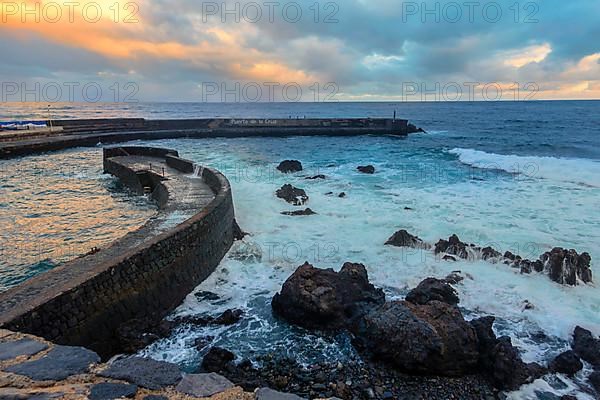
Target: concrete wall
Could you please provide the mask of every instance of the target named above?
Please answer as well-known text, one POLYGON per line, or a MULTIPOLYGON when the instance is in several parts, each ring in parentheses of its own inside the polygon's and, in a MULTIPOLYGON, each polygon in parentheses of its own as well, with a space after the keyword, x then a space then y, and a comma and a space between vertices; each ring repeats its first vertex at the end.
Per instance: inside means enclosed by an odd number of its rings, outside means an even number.
MULTIPOLYGON (((134 248, 123 248, 117 243, 109 248, 115 253, 93 268, 96 272, 88 279, 70 290, 45 295, 45 302, 31 311, 25 308, 20 314, 11 308, 10 313, 17 316, 1 325, 5 328, 37 335, 59 344, 80 345, 90 348, 106 357, 119 352, 119 344, 115 332, 121 324, 132 319, 160 319, 179 305, 194 288, 211 274, 229 249, 234 239, 234 210, 230 186, 226 178, 216 170, 204 168, 204 174, 215 195, 214 200, 196 215, 169 231, 151 239, 134 248)), ((135 189, 141 185, 135 183, 136 172, 126 171, 118 164, 109 162, 104 164, 107 172, 114 173, 135 189)), ((156 179, 156 189, 164 196, 165 187, 156 179)))

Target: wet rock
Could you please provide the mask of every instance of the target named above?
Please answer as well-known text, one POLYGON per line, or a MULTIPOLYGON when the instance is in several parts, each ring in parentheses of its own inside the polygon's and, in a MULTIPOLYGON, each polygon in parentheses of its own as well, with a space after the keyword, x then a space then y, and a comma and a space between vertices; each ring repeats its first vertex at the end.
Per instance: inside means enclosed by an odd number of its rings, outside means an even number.
POLYGON ((212 347, 209 351, 204 357, 201 366, 204 371, 211 372, 220 372, 225 370, 231 362, 235 359, 235 355, 231 352, 225 349, 218 347, 212 347))
POLYGON ((343 198, 347 197, 347 194, 345 192, 341 192, 338 196, 339 198, 343 198))
POLYGON ((199 351, 211 344, 215 337, 211 336, 203 336, 205 337, 200 337, 195 339, 194 341, 194 345, 199 351))
POLYGON ((600 340, 596 339, 589 330, 576 326, 574 331, 572 348, 574 351, 580 358, 596 367, 600 367, 600 340))
POLYGON ((292 394, 278 392, 269 388, 261 388, 256 390, 256 400, 304 400, 302 397, 292 394))
POLYGON ((311 180, 326 179, 326 176, 322 174, 318 174, 320 175, 310 176, 312 177, 307 177, 304 179, 308 180, 311 180))
POLYGON ((153 360, 153 359, 137 357, 126 357, 115 361, 104 370, 99 373, 100 376, 119 380, 123 380, 151 390, 157 390, 169 386, 174 386, 182 379, 182 375, 177 365, 166 362, 153 360))
POLYGON ((578 400, 576 396, 568 395, 564 395, 560 397, 560 400, 578 400))
POLYGON ((467 259, 469 255, 467 248, 468 246, 459 239, 457 235, 453 235, 447 240, 440 239, 435 245, 434 250, 435 254, 441 254, 443 253, 453 255, 463 259, 467 259))
POLYGON ((248 235, 247 233, 243 231, 239 225, 236 220, 234 220, 233 233, 234 240, 239 241, 237 240, 242 240, 244 237, 248 235))
POLYGON ((232 325, 238 322, 241 318, 243 314, 243 310, 235 309, 234 310, 228 309, 222 314, 218 317, 212 321, 212 324, 217 325, 223 325, 227 326, 232 325))
POLYGON ((296 188, 289 184, 286 184, 276 191, 276 196, 286 201, 291 204, 299 206, 299 205, 303 205, 308 201, 309 197, 303 189, 296 188))
POLYGON ((572 376, 583 368, 583 365, 579 358, 574 351, 570 350, 559 354, 555 359, 550 362, 549 367, 550 371, 558 373, 562 373, 567 375, 572 376))
POLYGON ((56 346, 45 355, 37 360, 29 361, 10 366, 3 370, 25 376, 37 381, 57 381, 65 379, 70 376, 86 373, 91 365, 99 362, 100 358, 96 353, 82 347, 56 346))
POLYGON ((280 172, 285 173, 290 173, 299 172, 303 170, 303 166, 302 166, 301 162, 300 162, 296 160, 285 160, 280 163, 277 168, 280 172))
POLYGON ((580 281, 587 283, 592 282, 592 272, 590 266, 591 258, 589 254, 584 252, 580 255, 574 250, 568 250, 560 248, 554 248, 552 251, 544 253, 540 258, 548 272, 550 278, 557 283, 575 286, 580 281))
POLYGON ((283 215, 292 216, 306 216, 318 214, 309 208, 304 209, 306 210, 289 211, 280 213, 283 215))
POLYGON ((224 377, 215 373, 209 373, 205 374, 186 374, 176 387, 177 391, 193 396, 202 398, 211 396, 225 391, 234 387, 233 383, 224 377))
POLYGON ((157 322, 151 318, 147 319, 136 319, 130 320, 120 325, 116 332, 122 352, 132 354, 148 346, 161 338, 168 337, 174 327, 174 323, 164 320, 157 322))
POLYGON ((464 320, 457 307, 437 301, 432 301, 425 305, 417 305, 407 302, 394 301, 372 311, 360 320, 353 330, 357 338, 356 343, 358 347, 371 353, 374 357, 391 363, 401 370, 410 373, 436 374, 450 376, 464 375, 473 371, 478 361, 478 342, 474 328, 464 320))
POLYGON ((427 249, 431 248, 431 245, 425 242, 420 238, 409 233, 405 230, 399 230, 392 235, 384 245, 390 245, 398 247, 408 247, 420 249, 427 249))
POLYGON ((458 259, 454 256, 450 255, 444 255, 442 258, 442 260, 450 262, 456 262, 457 260, 458 259))
POLYGON ((481 253, 482 259, 487 260, 500 258, 502 254, 491 247, 487 247, 480 249, 481 253))
POLYGON ((280 293, 274 296, 272 302, 273 311, 279 316, 295 324, 308 328, 337 329, 345 327, 354 319, 359 317, 374 307, 381 305, 385 302, 385 296, 382 290, 376 288, 369 282, 366 268, 361 264, 345 263, 340 272, 336 272, 332 269, 318 269, 306 263, 296 270, 285 282, 280 293))
POLYGON ((370 165, 366 166, 361 166, 357 167, 357 170, 362 173, 369 174, 373 174, 375 173, 375 169, 374 166, 370 165))
POLYGON ((48 347, 47 345, 36 340, 26 338, 18 340, 0 343, 0 361, 3 361, 15 358, 19 356, 31 356, 36 354, 47 349, 48 347))
POLYGON ((218 294, 208 291, 201 291, 194 294, 198 301, 216 301, 220 299, 220 297, 218 294))
POLYGON ((91 387, 89 398, 91 400, 110 400, 122 398, 130 398, 134 397, 138 389, 136 385, 117 383, 106 382, 102 383, 96 384, 91 387))
POLYGON ((516 390, 522 385, 533 381, 546 373, 546 369, 535 363, 526 364, 522 360, 517 349, 513 346, 509 337, 505 337, 497 338, 492 328, 495 318, 490 316, 472 320, 471 324, 474 328, 476 332, 479 344, 479 367, 480 371, 488 375, 495 387, 501 390, 516 390))
POLYGON ((452 273, 447 276, 444 280, 445 282, 449 284, 456 285, 464 280, 464 277, 460 275, 461 271, 453 271, 452 273))
POLYGON ((588 381, 597 392, 600 393, 600 371, 593 371, 588 378, 588 381))
POLYGON ((423 281, 414 289, 409 292, 406 297, 406 301, 415 304, 419 304, 423 305, 428 303, 431 301, 440 301, 451 305, 455 305, 459 303, 459 298, 454 288, 447 283, 441 280, 433 278, 428 278, 423 281))

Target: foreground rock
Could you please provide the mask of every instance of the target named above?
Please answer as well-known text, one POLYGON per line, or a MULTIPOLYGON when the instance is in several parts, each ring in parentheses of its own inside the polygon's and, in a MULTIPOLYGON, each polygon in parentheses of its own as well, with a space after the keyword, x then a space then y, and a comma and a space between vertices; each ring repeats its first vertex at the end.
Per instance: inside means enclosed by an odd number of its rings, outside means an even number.
POLYGON ((562 373, 567 375, 572 376, 583 368, 583 364, 575 352, 570 350, 562 353, 555 358, 549 365, 550 371, 558 373, 562 373))
POLYGON ((572 349, 580 358, 596 367, 600 367, 600 340, 593 337, 592 333, 588 330, 577 326, 574 331, 572 349))
POLYGON ((306 216, 318 214, 309 208, 304 209, 306 210, 289 211, 280 213, 283 215, 292 216, 306 216))
POLYGON ((450 284, 445 281, 433 278, 428 278, 423 281, 414 289, 409 292, 406 297, 406 301, 410 302, 414 304, 425 305, 432 301, 440 301, 451 305, 455 305, 459 303, 459 298, 455 289, 450 284))
POLYGON ((303 189, 296 188, 289 184, 286 184, 276 191, 276 196, 286 201, 291 204, 298 206, 303 205, 308 201, 309 197, 303 189))
POLYGON ((256 391, 256 400, 306 400, 301 397, 293 394, 282 393, 268 388, 261 388, 256 391))
POLYGON ((224 377, 215 373, 209 373, 207 374, 186 374, 176 387, 177 391, 193 396, 202 398, 211 396, 215 394, 223 392, 234 387, 234 384, 224 377))
POLYGON ((522 360, 517 349, 513 346, 509 337, 505 337, 497 338, 492 328, 495 318, 493 317, 485 317, 471 321, 471 324, 475 329, 479 342, 479 365, 480 371, 488 375, 496 388, 503 390, 515 390, 524 384, 529 383, 545 374, 547 371, 542 367, 535 363, 526 364, 522 360))
POLYGON ((285 282, 280 293, 274 296, 272 302, 273 311, 279 316, 293 323, 307 328, 328 329, 338 329, 346 327, 355 319, 360 317, 374 307, 382 305, 385 301, 385 296, 382 290, 376 288, 369 282, 366 268, 361 264, 345 263, 340 272, 336 272, 332 269, 318 269, 309 264, 305 263, 285 282))
POLYGON ((124 380, 148 389, 159 389, 178 384, 182 378, 182 374, 176 365, 147 358, 135 357, 128 357, 114 361, 104 370, 99 375, 110 378, 124 380))
POLYGON ((584 252, 580 255, 574 250, 568 250, 560 248, 554 248, 552 251, 544 253, 540 258, 544 265, 551 279, 557 283, 566 284, 574 286, 580 280, 585 283, 592 282, 592 274, 590 266, 591 258, 589 254, 584 252))
POLYGON ((374 310, 361 319, 353 331, 356 336, 359 347, 369 352, 376 358, 389 362, 401 370, 411 373, 435 374, 447 376, 459 376, 473 372, 478 362, 478 341, 474 328, 465 321, 457 307, 442 302, 433 300, 424 305, 417 305, 407 302, 396 301, 386 303, 383 307, 374 310))
POLYGON ((361 166, 357 167, 357 170, 362 173, 367 174, 374 174, 375 172, 375 167, 371 165, 367 165, 369 166, 361 166))
POLYGON ((394 233, 388 240, 384 245, 389 245, 399 247, 407 247, 421 249, 430 249, 431 245, 425 242, 420 238, 409 233, 405 230, 401 230, 394 233))
POLYGON ((280 163, 277 168, 280 172, 285 173, 292 173, 299 172, 303 170, 303 167, 300 161, 294 160, 285 160, 280 163))

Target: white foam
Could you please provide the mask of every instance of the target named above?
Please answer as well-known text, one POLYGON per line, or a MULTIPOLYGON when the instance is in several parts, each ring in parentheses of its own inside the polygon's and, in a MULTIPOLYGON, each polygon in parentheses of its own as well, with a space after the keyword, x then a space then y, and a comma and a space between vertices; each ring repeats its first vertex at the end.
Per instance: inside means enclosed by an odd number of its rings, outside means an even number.
POLYGON ((524 177, 546 179, 558 182, 568 182, 596 187, 600 187, 600 162, 588 159, 544 157, 532 156, 504 155, 486 152, 472 149, 454 148, 448 152, 459 156, 460 162, 478 168, 484 169, 501 170, 524 177))

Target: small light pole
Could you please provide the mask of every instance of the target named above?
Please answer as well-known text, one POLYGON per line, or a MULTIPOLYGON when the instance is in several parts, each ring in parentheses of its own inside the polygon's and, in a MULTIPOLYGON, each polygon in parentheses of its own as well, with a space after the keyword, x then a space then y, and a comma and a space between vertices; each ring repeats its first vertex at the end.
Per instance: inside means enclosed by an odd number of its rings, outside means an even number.
POLYGON ((50 131, 51 133, 53 128, 52 124, 52 121, 50 111, 50 105, 48 105, 47 108, 48 119, 50 131))

